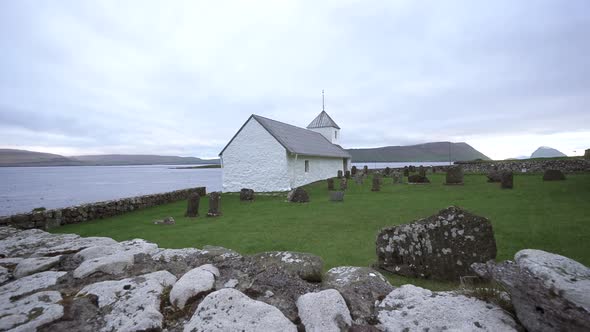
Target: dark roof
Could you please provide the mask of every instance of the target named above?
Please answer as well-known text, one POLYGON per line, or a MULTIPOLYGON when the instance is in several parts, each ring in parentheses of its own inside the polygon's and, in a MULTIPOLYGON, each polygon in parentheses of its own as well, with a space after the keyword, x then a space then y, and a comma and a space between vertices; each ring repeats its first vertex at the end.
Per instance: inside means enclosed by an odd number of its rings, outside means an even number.
POLYGON ((258 122, 290 153, 311 156, 337 157, 344 158, 351 158, 350 154, 340 146, 332 143, 319 133, 256 115, 250 117, 219 154, 221 156, 227 147, 240 132, 248 121, 253 118, 258 122))
POLYGON ((309 129, 315 128, 332 127, 339 129, 341 128, 331 119, 331 118, 324 110, 306 127, 309 129))

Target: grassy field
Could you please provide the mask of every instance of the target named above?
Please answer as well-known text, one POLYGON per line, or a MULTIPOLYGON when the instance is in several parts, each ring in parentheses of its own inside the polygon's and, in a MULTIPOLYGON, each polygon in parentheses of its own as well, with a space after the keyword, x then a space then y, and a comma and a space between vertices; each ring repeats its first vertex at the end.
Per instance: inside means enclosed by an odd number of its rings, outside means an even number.
MULTIPOLYGON (((515 175, 514 190, 502 190, 497 183, 487 183, 484 175, 465 175, 465 186, 444 186, 444 174, 431 174, 432 185, 394 185, 386 178, 381 192, 370 192, 370 181, 359 187, 351 180, 343 203, 330 202, 325 181, 306 186, 312 201, 307 204, 288 204, 283 197, 258 195, 254 203, 240 202, 237 194, 224 194, 222 198, 223 216, 216 218, 199 217, 194 219, 183 218, 187 202, 179 202, 129 213, 121 216, 56 228, 52 232, 75 233, 85 236, 107 236, 119 240, 142 238, 156 243, 165 248, 200 247, 207 245, 218 245, 233 249, 243 254, 250 254, 264 251, 283 250, 310 252, 323 257, 326 269, 343 265, 368 266, 376 261, 374 238, 381 227, 406 223, 416 219, 429 216, 450 205, 458 205, 473 213, 487 217, 492 221, 498 248, 498 260, 512 259, 515 252, 525 248, 541 249, 570 257, 586 265, 590 265, 590 174, 570 175, 566 181, 543 182, 540 175, 515 175), (177 224, 173 226, 155 225, 151 221, 173 215, 177 224)), ((390 276, 393 284, 414 283, 433 289, 453 288, 454 284, 448 284, 390 276)), ((208 199, 201 199, 200 215, 207 213, 208 199)))

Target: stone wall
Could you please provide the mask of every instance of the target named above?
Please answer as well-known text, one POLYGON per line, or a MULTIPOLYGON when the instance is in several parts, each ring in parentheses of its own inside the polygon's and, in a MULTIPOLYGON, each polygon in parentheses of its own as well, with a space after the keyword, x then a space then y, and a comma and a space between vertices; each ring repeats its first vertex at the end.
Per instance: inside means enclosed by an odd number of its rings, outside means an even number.
POLYGON ((187 199, 191 193, 196 192, 202 196, 206 195, 206 187, 198 187, 168 192, 121 199, 80 205, 71 207, 20 214, 10 216, 0 217, 0 226, 4 226, 8 225, 20 229, 30 229, 34 228, 43 229, 47 229, 63 225, 110 217, 123 214, 127 212, 177 201, 187 199))
MULTIPOLYGON (((523 160, 497 161, 485 162, 455 162, 455 165, 461 165, 465 173, 486 173, 496 167, 500 170, 508 170, 517 173, 542 173, 546 170, 551 169, 555 169, 560 170, 565 173, 590 172, 590 160, 581 158, 569 158, 571 159, 523 160)), ((449 166, 434 166, 436 171, 445 172, 449 166)), ((369 173, 373 173, 377 171, 383 173, 384 169, 369 169, 369 173)), ((391 170, 402 171, 404 168, 391 168, 391 170)), ((432 167, 426 167, 428 172, 432 172, 432 167)))

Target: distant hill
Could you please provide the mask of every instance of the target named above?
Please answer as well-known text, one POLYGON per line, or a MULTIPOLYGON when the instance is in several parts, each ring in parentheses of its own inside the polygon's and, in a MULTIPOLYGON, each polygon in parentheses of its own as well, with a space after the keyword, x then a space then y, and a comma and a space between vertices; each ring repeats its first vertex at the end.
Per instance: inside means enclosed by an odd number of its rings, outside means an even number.
MULTIPOLYGON (((413 161, 417 162, 436 161, 449 161, 449 142, 434 142, 422 144, 406 146, 392 146, 375 148, 357 149, 346 149, 352 156, 352 162, 400 162, 413 161)), ((489 158, 466 143, 463 142, 459 143, 450 143, 451 157, 452 161, 463 161, 479 159, 486 160, 491 160, 489 158)))
POLYGON ((128 165, 180 165, 203 164, 219 164, 219 159, 208 160, 191 157, 161 156, 153 155, 91 155, 85 156, 65 157, 60 155, 22 150, 10 149, 0 149, 0 167, 5 167, 12 166, 16 167, 23 166, 105 166, 128 165))
POLYGON ((542 146, 533 152, 530 158, 542 158, 561 157, 565 157, 567 156, 563 153, 557 150, 550 147, 548 147, 542 146))

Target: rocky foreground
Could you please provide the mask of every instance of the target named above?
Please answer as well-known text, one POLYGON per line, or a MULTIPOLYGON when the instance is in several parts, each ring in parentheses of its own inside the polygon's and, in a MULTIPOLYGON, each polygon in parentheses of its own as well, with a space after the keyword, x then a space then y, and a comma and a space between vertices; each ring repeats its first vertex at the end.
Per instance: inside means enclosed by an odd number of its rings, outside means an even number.
MULTIPOLYGON (((464 292, 433 292, 410 284, 395 289, 379 272, 367 267, 336 267, 323 274, 322 258, 309 254, 290 252, 269 252, 248 256, 220 247, 165 249, 141 239, 119 242, 109 238, 95 237, 86 238, 68 234, 52 234, 36 229, 23 231, 3 226, 0 231, 0 331, 303 331, 436 331, 449 330, 472 331, 516 331, 523 330, 512 314, 490 302, 486 302, 464 292)), ((572 293, 572 289, 581 290, 561 264, 559 274, 552 275, 545 269, 529 269, 533 274, 537 271, 554 279, 561 275, 570 281, 553 280, 554 289, 565 288, 567 304, 580 306, 588 314, 588 293, 572 293)), ((503 268, 490 264, 478 266, 481 275, 500 276, 503 268)), ((590 278, 587 267, 575 265, 576 278, 587 288, 590 278)), ((537 250, 519 256, 531 266, 537 250)), ((582 317, 575 329, 586 327, 582 317)))

